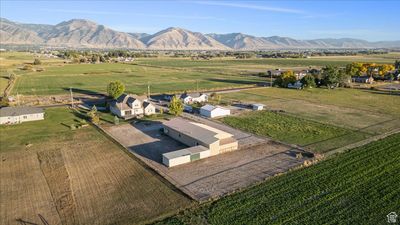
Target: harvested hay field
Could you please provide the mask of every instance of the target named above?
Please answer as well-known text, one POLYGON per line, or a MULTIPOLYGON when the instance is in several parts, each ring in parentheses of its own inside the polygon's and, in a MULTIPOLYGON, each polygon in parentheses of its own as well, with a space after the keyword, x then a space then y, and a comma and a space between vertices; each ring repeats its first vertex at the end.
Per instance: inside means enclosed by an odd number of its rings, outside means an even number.
POLYGON ((72 131, 66 126, 61 124, 69 124, 77 120, 76 116, 66 109, 46 109, 46 120, 12 126, 0 127, 1 140, 0 159, 0 224, 21 224, 21 220, 27 223, 42 224, 44 220, 51 224, 139 224, 172 212, 190 204, 190 200, 155 173, 147 169, 138 161, 91 126, 72 131), (15 140, 21 135, 25 135, 23 140, 15 140), (19 132, 18 136, 11 135, 19 132), (47 130, 40 129, 47 126, 47 130))

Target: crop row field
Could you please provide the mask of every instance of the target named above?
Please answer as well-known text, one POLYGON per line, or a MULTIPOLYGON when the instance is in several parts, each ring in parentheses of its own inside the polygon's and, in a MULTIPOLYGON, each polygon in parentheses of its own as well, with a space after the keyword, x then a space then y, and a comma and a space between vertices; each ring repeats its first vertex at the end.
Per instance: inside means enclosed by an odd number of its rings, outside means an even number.
POLYGON ((133 221, 137 224, 147 222, 162 215, 168 214, 188 205, 192 202, 157 174, 144 167, 140 162, 102 134, 93 127, 89 126, 74 130, 69 129, 71 124, 77 124, 81 121, 79 115, 64 108, 53 108, 46 110, 45 120, 0 127, 0 219, 0 224, 43 224, 41 217, 49 224, 129 224, 133 221))
POLYGON ((155 224, 172 224, 176 225, 183 224, 189 225, 194 224, 217 224, 221 225, 248 224, 381 224, 387 224, 387 213, 400 211, 400 189, 396 188, 400 182, 400 177, 398 173, 400 169, 400 152, 398 148, 400 144, 400 133, 352 150, 348 152, 321 162, 316 165, 290 172, 284 175, 276 177, 254 187, 210 203, 205 204, 195 209, 183 211, 175 216, 161 221, 155 224))

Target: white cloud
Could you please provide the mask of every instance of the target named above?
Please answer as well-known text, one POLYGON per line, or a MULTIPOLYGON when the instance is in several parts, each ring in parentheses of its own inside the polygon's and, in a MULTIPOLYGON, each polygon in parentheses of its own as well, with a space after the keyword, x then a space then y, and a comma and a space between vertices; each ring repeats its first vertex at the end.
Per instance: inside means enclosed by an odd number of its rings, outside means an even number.
POLYGON ((147 17, 158 18, 181 19, 196 20, 223 20, 225 19, 212 16, 188 15, 184 15, 160 14, 136 13, 113 12, 111 11, 98 11, 86 10, 64 9, 53 9, 43 8, 45 9, 40 9, 41 11, 50 12, 56 12, 74 14, 78 14, 83 15, 81 14, 100 15, 113 15, 130 16, 128 15, 135 16, 147 17))
POLYGON ((290 8, 274 7, 257 5, 244 3, 224 2, 197 1, 193 2, 193 3, 205 5, 217 6, 221 6, 238 8, 251 9, 265 11, 277 12, 284 13, 301 14, 305 14, 305 12, 301 10, 293 9, 290 8))

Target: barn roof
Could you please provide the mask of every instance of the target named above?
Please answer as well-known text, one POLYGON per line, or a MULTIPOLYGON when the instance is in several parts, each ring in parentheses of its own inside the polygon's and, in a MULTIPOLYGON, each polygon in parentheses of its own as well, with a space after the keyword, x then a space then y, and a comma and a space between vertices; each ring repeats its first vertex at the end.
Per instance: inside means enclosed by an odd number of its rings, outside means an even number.
POLYGON ((1 117, 10 116, 16 116, 33 114, 42 113, 44 112, 42 108, 26 106, 19 106, 15 107, 6 107, 0 108, 0 115, 1 117))

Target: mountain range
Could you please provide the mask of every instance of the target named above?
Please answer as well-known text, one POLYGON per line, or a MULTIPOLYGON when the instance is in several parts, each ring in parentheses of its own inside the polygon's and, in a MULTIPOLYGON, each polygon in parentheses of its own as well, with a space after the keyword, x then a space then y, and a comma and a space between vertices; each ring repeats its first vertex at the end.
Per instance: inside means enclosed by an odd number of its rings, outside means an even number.
POLYGON ((194 32, 181 28, 171 27, 153 34, 139 33, 130 33, 117 31, 91 21, 82 19, 74 19, 54 25, 36 24, 27 24, 14 22, 0 17, 0 44, 3 45, 9 44, 14 45, 35 45, 57 47, 84 48, 117 48, 138 49, 161 50, 258 50, 281 49, 304 49, 353 48, 400 48, 400 41, 391 41, 369 42, 364 40, 348 38, 335 39, 331 38, 327 39, 299 40, 287 37, 274 36, 268 37, 257 37, 241 33, 217 34, 213 33, 209 34, 194 32))

